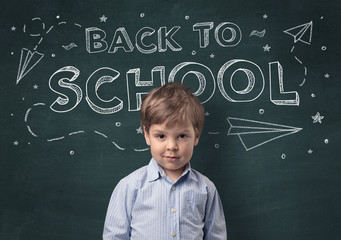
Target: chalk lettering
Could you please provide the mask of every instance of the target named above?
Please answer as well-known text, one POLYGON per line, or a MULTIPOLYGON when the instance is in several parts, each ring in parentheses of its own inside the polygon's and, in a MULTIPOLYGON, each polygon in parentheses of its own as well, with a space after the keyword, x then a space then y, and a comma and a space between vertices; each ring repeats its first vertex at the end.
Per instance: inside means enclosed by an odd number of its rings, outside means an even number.
POLYGON ((58 70, 50 77, 49 82, 49 86, 52 91, 60 95, 55 101, 51 104, 50 109, 56 112, 60 113, 64 113, 70 111, 76 107, 80 102, 82 98, 82 92, 81 88, 77 85, 69 82, 73 82, 79 76, 80 72, 77 68, 71 66, 67 66, 58 70))

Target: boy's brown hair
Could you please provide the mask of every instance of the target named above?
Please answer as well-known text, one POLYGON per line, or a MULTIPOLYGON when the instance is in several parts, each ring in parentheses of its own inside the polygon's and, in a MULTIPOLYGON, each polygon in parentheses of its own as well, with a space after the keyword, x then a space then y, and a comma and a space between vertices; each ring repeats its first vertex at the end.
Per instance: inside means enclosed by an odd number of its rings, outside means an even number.
POLYGON ((177 83, 168 83, 163 86, 151 90, 143 99, 141 107, 141 126, 144 131, 149 132, 149 129, 152 124, 161 124, 167 121, 167 127, 171 127, 179 123, 185 123, 189 119, 193 126, 196 134, 199 138, 203 128, 205 115, 204 112, 204 108, 197 97, 193 95, 191 89, 185 88, 183 84, 177 83))

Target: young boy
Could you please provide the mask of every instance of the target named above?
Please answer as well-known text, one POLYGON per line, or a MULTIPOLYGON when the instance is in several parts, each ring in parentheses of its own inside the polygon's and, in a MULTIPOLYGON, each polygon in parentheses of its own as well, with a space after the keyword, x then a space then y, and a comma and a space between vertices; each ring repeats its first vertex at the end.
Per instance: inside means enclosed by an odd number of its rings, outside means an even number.
POLYGON ((141 108, 141 124, 146 142, 150 146, 152 158, 149 164, 133 172, 118 183, 112 194, 108 208, 104 227, 103 240, 165 240, 169 239, 198 240, 218 240, 227 238, 226 226, 221 202, 217 191, 214 185, 208 178, 191 168, 189 161, 192 157, 193 149, 198 143, 204 123, 204 109, 199 100, 187 89, 181 84, 169 83, 161 87, 154 89, 145 96, 141 108))

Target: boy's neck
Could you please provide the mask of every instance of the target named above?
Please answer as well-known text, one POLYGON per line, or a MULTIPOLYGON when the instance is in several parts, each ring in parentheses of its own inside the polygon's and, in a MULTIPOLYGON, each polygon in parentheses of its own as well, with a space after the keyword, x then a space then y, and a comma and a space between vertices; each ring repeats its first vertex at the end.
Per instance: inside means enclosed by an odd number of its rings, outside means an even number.
POLYGON ((185 166, 180 169, 179 169, 175 171, 164 170, 167 175, 174 183, 181 177, 185 170, 187 166, 186 164, 185 166))

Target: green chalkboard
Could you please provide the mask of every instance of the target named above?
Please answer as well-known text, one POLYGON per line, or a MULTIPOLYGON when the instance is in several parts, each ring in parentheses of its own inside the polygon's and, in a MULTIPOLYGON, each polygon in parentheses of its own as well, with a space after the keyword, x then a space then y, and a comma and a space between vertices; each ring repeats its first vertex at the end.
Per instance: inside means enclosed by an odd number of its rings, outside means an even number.
POLYGON ((141 99, 146 92, 169 81, 182 82, 191 87, 205 107, 206 117, 204 130, 191 162, 193 167, 210 178, 217 187, 222 200, 228 228, 228 240, 288 240, 341 239, 341 165, 339 149, 341 128, 340 17, 341 1, 289 0, 262 0, 161 1, 157 0, 105 1, 23 1, 13 0, 1 3, 1 88, 0 227, 0 239, 13 240, 53 240, 101 239, 107 205, 112 191, 120 179, 150 161, 150 153, 139 126, 139 110, 141 99))

